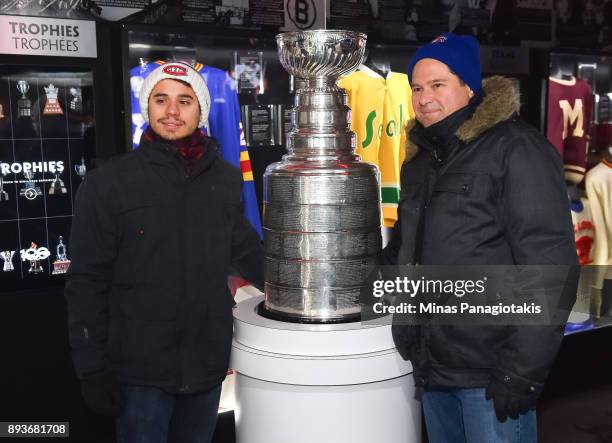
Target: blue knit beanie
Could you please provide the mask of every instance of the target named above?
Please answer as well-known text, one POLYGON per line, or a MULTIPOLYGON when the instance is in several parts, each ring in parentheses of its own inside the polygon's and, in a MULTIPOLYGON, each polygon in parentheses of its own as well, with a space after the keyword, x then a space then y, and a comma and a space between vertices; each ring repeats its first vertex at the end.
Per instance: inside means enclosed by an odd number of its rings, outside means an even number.
POLYGON ((444 33, 429 43, 420 47, 413 56, 409 63, 408 74, 411 83, 413 70, 418 61, 428 58, 437 60, 445 64, 455 73, 476 93, 480 91, 482 80, 481 76, 480 53, 480 47, 478 42, 473 36, 465 35, 458 35, 451 33, 444 33))

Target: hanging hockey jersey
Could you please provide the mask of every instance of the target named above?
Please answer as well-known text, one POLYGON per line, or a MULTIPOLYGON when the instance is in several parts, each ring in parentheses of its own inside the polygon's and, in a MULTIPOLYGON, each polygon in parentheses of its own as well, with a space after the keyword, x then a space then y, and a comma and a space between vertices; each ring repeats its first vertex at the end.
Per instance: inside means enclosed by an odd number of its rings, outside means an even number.
MULTIPOLYGON (((207 85, 211 100, 211 105, 208 120, 208 125, 204 128, 207 133, 218 141, 222 157, 231 164, 241 169, 243 176, 242 198, 244 207, 245 215, 261 238, 262 234, 261 222, 248 150, 243 137, 238 98, 234 80, 230 77, 228 73, 220 69, 196 63, 193 68, 202 75, 207 85)), ((137 148, 142 134, 147 125, 140 112, 139 95, 142 82, 152 71, 166 62, 160 60, 150 63, 142 63, 130 70, 133 148, 137 148)))
POLYGON ((558 79, 553 77, 549 78, 547 130, 547 138, 557 149, 562 156, 566 179, 574 184, 581 182, 586 171, 587 149, 587 144, 591 121, 593 99, 590 85, 586 81, 572 77, 568 80, 558 79))
POLYGON ((358 70, 340 79, 338 85, 347 91, 351 110, 352 128, 357 136, 357 145, 356 152, 363 160, 379 166, 381 178, 381 192, 383 219, 384 226, 392 228, 397 220, 397 206, 399 201, 400 179, 400 170, 405 157, 406 127, 414 116, 411 103, 411 92, 407 75, 393 72, 389 72, 386 78, 381 76, 362 64, 358 70))
MULTIPOLYGON (((594 226, 596 230, 595 245, 593 263, 600 266, 605 274, 605 278, 612 279, 612 163, 604 160, 589 171, 586 177, 586 192, 590 203, 594 226)), ((603 275, 600 284, 603 285, 603 275)))

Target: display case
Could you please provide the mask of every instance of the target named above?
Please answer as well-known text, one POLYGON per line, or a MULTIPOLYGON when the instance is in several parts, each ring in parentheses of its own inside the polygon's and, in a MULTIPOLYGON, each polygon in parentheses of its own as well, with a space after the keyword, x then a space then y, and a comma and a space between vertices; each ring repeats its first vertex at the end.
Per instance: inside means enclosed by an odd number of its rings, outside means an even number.
POLYGON ((568 333, 611 324, 612 276, 611 249, 612 229, 611 194, 612 180, 612 114, 611 110, 612 88, 612 59, 606 55, 594 53, 577 53, 551 52, 549 59, 549 69, 543 126, 547 137, 558 151, 563 161, 578 256, 582 269, 576 302, 569 322, 568 333))
MULTIPOLYGON (((284 147, 284 131, 291 129, 286 119, 293 100, 290 90, 290 79, 278 60, 276 42, 273 34, 262 33, 256 37, 246 31, 210 30, 203 31, 175 27, 131 25, 125 24, 122 30, 124 97, 126 112, 126 145, 133 149, 138 147, 141 135, 147 126, 140 112, 139 93, 144 78, 159 65, 172 61, 183 61, 192 65, 206 80, 211 96, 211 107, 208 124, 205 130, 219 142, 222 157, 243 171, 246 188, 254 184, 258 211, 261 212, 262 182, 263 172, 268 164, 279 160, 286 151, 284 147)), ((247 216, 258 231, 255 213, 249 216, 247 207, 247 216)), ((244 195, 243 202, 254 200, 244 195)))
POLYGON ((0 65, 0 259, 0 293, 62 284, 62 278, 70 264, 68 242, 76 192, 86 173, 91 159, 95 154, 93 88, 92 70, 53 66, 30 66, 0 65))

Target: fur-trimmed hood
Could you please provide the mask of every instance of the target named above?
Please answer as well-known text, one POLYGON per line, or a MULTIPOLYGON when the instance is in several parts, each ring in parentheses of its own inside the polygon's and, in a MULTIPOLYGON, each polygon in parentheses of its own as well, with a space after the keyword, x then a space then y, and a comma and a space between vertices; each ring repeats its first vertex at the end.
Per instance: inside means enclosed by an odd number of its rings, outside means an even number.
MULTIPOLYGON (((471 118, 465 121, 458 129, 455 133, 458 139, 465 143, 469 143, 477 138, 483 133, 497 124, 508 119, 514 114, 518 112, 520 107, 520 94, 517 86, 514 80, 499 76, 494 76, 483 80, 483 86, 484 96, 481 103, 478 105, 471 118)), ((419 148, 411 139, 410 135, 408 135, 406 149, 406 161, 412 159, 417 153, 419 148)), ((409 131, 414 127, 415 121, 405 130, 409 131)))

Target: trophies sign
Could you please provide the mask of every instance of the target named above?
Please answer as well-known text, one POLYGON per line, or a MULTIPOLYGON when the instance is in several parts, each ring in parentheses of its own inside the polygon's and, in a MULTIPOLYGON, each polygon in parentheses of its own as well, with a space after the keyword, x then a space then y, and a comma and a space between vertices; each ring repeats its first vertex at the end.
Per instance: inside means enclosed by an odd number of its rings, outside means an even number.
POLYGON ((67 194, 67 189, 64 182, 59 177, 59 173, 58 175, 56 172, 54 181, 51 184, 49 188, 48 194, 51 195, 63 194, 67 194))
POLYGON ((50 251, 44 247, 39 247, 36 243, 32 242, 31 247, 26 250, 21 249, 20 253, 22 261, 30 261, 30 268, 28 271, 29 273, 38 274, 45 271, 39 261, 47 259, 50 255, 50 251))
POLYGON ((34 174, 31 170, 27 170, 23 172, 26 179, 25 187, 21 189, 19 195, 24 197, 29 200, 33 200, 38 196, 42 195, 42 191, 40 187, 36 186, 33 178, 34 174))
POLYGON ((29 90, 29 83, 24 80, 19 80, 17 84, 17 90, 21 93, 21 97, 18 101, 18 117, 31 117, 31 101, 25 96, 29 90))
POLYGON ((53 263, 53 268, 52 275, 64 274, 67 272, 71 262, 70 261, 67 256, 67 250, 66 246, 63 242, 63 237, 59 235, 59 242, 56 248, 56 253, 57 259, 53 263))
POLYGON ((58 94, 58 88, 51 83, 48 87, 44 87, 47 98, 46 104, 43 111, 43 114, 48 115, 62 115, 63 111, 57 98, 58 94))
POLYGON ((16 251, 3 251, 1 252, 0 253, 0 257, 3 261, 4 262, 3 267, 3 272, 7 272, 14 271, 14 267, 12 262, 15 252, 16 251))

